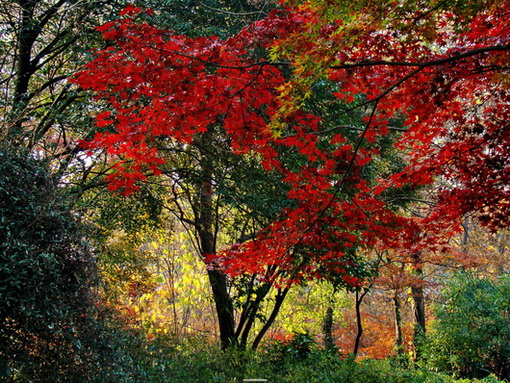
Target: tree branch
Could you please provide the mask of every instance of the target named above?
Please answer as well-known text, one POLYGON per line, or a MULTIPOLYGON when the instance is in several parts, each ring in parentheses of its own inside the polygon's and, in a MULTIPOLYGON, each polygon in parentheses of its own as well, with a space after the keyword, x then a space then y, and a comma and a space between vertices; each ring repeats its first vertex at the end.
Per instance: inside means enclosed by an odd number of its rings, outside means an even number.
POLYGON ((490 52, 501 51, 506 51, 510 50, 510 44, 505 44, 503 45, 497 45, 475 49, 452 56, 440 59, 423 62, 398 62, 382 60, 373 60, 375 61, 368 60, 355 63, 332 66, 331 69, 349 69, 361 67, 378 66, 404 66, 409 67, 424 68, 432 66, 437 66, 452 62, 477 55, 490 52))

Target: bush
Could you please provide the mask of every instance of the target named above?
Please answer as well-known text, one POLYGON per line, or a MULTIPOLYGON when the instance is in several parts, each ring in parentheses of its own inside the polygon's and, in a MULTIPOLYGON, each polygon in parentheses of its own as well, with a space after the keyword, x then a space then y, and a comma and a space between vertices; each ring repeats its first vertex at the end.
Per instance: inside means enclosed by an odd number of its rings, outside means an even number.
POLYGON ((0 382, 109 382, 130 381, 132 373, 127 369, 131 362, 130 356, 123 352, 125 336, 107 321, 109 315, 96 304, 93 288, 95 277, 94 260, 82 238, 83 229, 69 210, 62 195, 50 176, 47 166, 23 151, 1 146, 0 151, 0 382))
POLYGON ((510 379, 510 277, 506 276, 493 280, 482 278, 466 273, 459 273, 452 278, 441 294, 441 303, 436 305, 435 310, 437 318, 430 331, 426 345, 425 358, 429 367, 448 372, 461 377, 483 377, 492 373, 501 379, 510 379))
POLYGON ((225 383, 241 382, 245 379, 266 379, 270 383, 293 383, 297 382, 316 383, 473 383, 501 383, 494 376, 481 380, 465 380, 457 381, 451 376, 422 369, 410 369, 397 366, 389 360, 373 360, 355 361, 351 358, 343 359, 338 355, 320 348, 305 334, 297 334, 294 340, 274 342, 259 350, 242 352, 237 350, 220 351, 217 347, 209 344, 210 338, 196 339, 168 352, 168 346, 163 342, 155 342, 151 351, 152 357, 148 358, 154 367, 149 382, 208 383, 212 382, 225 383), (303 343, 307 352, 302 355, 303 343))
POLYGON ((318 345, 313 337, 307 332, 301 333, 295 332, 290 339, 284 340, 271 340, 262 348, 270 360, 274 360, 275 363, 281 363, 289 360, 294 361, 299 360, 303 360, 310 356, 311 353, 318 350, 318 345))

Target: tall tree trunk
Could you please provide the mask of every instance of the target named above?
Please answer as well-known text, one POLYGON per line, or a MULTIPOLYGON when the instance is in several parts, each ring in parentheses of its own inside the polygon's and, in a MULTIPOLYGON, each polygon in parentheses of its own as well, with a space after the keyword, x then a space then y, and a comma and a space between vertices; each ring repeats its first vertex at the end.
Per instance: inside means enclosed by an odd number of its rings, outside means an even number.
POLYGON ((38 21, 34 19, 34 10, 37 4, 37 1, 29 0, 20 1, 21 9, 21 23, 18 38, 16 60, 16 76, 14 98, 14 104, 18 103, 26 97, 28 92, 28 86, 30 78, 33 73, 33 68, 31 64, 31 57, 33 45, 39 33, 38 21))
POLYGON ((461 249, 463 252, 467 252, 469 243, 469 239, 470 231, 471 230, 469 217, 467 217, 462 224, 463 230, 461 234, 461 239, 460 241, 461 245, 461 249))
POLYGON ((395 290, 395 293, 393 297, 394 309, 395 331, 395 341, 397 353, 399 356, 403 354, 403 343, 402 326, 401 309, 401 305, 399 297, 398 290, 395 290))
POLYGON ((363 332, 363 328, 361 312, 361 305, 364 297, 365 297, 369 290, 365 289, 361 294, 357 289, 355 295, 356 300, 355 309, 356 313, 357 327, 357 333, 354 346, 353 352, 354 356, 357 356, 363 332))
POLYGON ((507 264, 506 260, 508 249, 507 250, 508 240, 508 231, 501 231, 496 234, 497 243, 498 247, 498 255, 497 259, 495 263, 495 270, 497 275, 501 275, 505 273, 505 267, 507 264))
POLYGON ((419 278, 420 282, 411 287, 411 292, 413 305, 414 323, 414 334, 413 341, 415 354, 414 359, 418 360, 421 355, 419 342, 425 334, 426 330, 426 320, 425 305, 424 290, 421 282, 423 275, 423 270, 421 256, 417 251, 412 254, 412 259, 414 274, 419 278))
MULTIPOLYGON (((241 349, 246 349, 249 333, 251 332, 261 305, 263 301, 270 291, 271 288, 271 284, 265 283, 257 289, 255 293, 252 288, 248 294, 246 304, 241 314, 236 332, 236 339, 238 339, 241 349), (250 295, 254 293, 257 296, 255 296, 254 300, 251 300, 250 295)), ((254 277, 252 281, 254 282, 254 277)))
POLYGON ((331 306, 328 306, 325 313, 324 318, 322 329, 323 331, 323 335, 324 347, 327 351, 331 351, 335 350, 335 345, 333 339, 332 331, 333 327, 333 310, 331 306))
POLYGON ((228 292, 227 277, 224 273, 216 270, 208 270, 208 275, 213 294, 220 332, 221 349, 226 349, 232 346, 236 346, 237 344, 235 337, 235 330, 234 311, 231 298, 228 292))
MULTIPOLYGON (((216 230, 214 217, 213 188, 213 184, 212 165, 209 157, 210 155, 204 147, 199 144, 201 155, 201 167, 202 175, 199 188, 199 208, 195 223, 199 238, 200 251, 203 258, 207 255, 216 253, 216 230)), ((211 269, 207 272, 214 300, 220 333, 221 348, 225 349, 236 344, 235 337, 235 329, 234 310, 232 300, 229 293, 227 276, 222 271, 211 269)), ((203 137, 203 142, 207 141, 207 132, 203 137)))
POLYGON ((37 2, 32 0, 19 1, 21 8, 21 23, 19 27, 17 46, 16 48, 15 81, 12 110, 9 119, 10 126, 8 133, 9 139, 17 139, 22 130, 22 124, 23 120, 21 117, 25 108, 28 97, 30 79, 33 74, 33 68, 31 62, 32 49, 38 34, 37 27, 37 22, 34 18, 34 12, 37 2))

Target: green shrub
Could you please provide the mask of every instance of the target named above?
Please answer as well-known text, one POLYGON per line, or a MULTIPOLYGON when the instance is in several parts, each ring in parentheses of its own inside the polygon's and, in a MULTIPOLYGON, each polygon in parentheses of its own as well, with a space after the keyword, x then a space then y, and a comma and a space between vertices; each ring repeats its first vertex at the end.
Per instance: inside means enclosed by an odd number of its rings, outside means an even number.
POLYGON ((277 340, 271 340, 263 347, 265 354, 276 363, 285 361, 289 359, 292 360, 302 360, 308 357, 313 352, 318 350, 318 346, 314 338, 308 332, 300 333, 296 332, 290 339, 281 341, 277 340))
POLYGON ((343 359, 334 353, 320 349, 306 334, 297 334, 292 340, 281 342, 272 342, 260 350, 243 352, 236 350, 220 351, 218 347, 210 344, 207 337, 195 339, 166 353, 167 345, 163 342, 153 344, 152 357, 148 359, 155 367, 148 383, 164 382, 197 383, 219 382, 223 383, 240 382, 249 378, 267 379, 267 383, 294 383, 298 382, 315 383, 472 383, 496 383, 500 382, 493 376, 480 380, 466 380, 456 381, 453 377, 423 369, 414 369, 398 367, 390 360, 373 360, 355 361, 351 358, 343 359), (306 356, 301 353, 303 342, 307 351, 306 356))
POLYGON ((0 382, 102 382, 128 382, 134 379, 133 359, 124 351, 126 343, 131 341, 130 336, 119 330, 108 318, 108 314, 96 304, 93 287, 95 283, 95 261, 83 239, 83 228, 66 205, 64 197, 54 183, 46 165, 30 156, 27 152, 0 146, 0 382))
POLYGON ((448 372, 460 377, 478 378, 486 376, 492 373, 501 379, 510 379, 510 277, 506 276, 493 280, 482 278, 466 273, 459 273, 452 278, 441 294, 441 302, 437 304, 434 311, 437 317, 429 333, 426 345, 425 356, 428 367, 448 372))

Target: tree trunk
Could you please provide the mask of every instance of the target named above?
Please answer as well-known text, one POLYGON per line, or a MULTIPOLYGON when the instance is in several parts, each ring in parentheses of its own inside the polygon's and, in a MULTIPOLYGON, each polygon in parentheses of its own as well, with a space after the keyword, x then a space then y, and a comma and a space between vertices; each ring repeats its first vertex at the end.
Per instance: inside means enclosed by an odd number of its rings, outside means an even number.
MULTIPOLYGON (((199 189, 199 208, 196 221, 196 228, 198 233, 201 255, 203 258, 207 255, 216 253, 216 232, 214 216, 212 167, 208 152, 199 144, 201 155, 201 166, 202 174, 201 183, 199 189)), ((208 276, 214 300, 220 333, 221 349, 226 349, 236 344, 235 337, 235 329, 234 310, 232 300, 229 293, 227 276, 222 272, 211 268, 208 272, 208 276)), ((205 142, 207 139, 207 132, 203 137, 205 142)))
MULTIPOLYGON (((419 359, 421 355, 419 343, 421 338, 425 335, 426 329, 426 321, 425 304, 424 291, 421 282, 411 287, 411 292, 413 305, 414 323, 414 333, 413 340, 415 352, 414 357, 415 361, 419 359)), ((412 259, 414 272, 420 280, 423 278, 423 273, 421 257, 419 253, 416 252, 412 254, 412 259)))
POLYGON ((469 217, 467 217, 462 224, 463 230, 461 234, 461 241, 460 239, 462 253, 463 252, 467 252, 468 250, 469 240, 470 230, 470 228, 471 230, 469 217))
POLYGON ((360 311, 362 301, 368 292, 368 289, 365 289, 365 290, 361 295, 357 289, 355 295, 356 299, 356 303, 355 306, 357 325, 357 333, 354 346, 353 353, 354 356, 357 356, 361 339, 363 332, 363 327, 362 323, 361 310, 360 311))
POLYGON ((497 275, 503 275, 505 272, 505 266, 507 265, 506 258, 507 258, 508 232, 504 231, 501 231, 495 235, 498 242, 498 255, 497 259, 495 263, 495 270, 497 275))
POLYGON ((236 346, 237 344, 235 337, 235 330, 234 311, 231 298, 228 292, 227 277, 224 273, 216 270, 208 270, 208 275, 213 294, 220 332, 221 349, 226 349, 232 346, 236 346))
POLYGON ((394 306, 395 324, 395 341, 397 353, 399 356, 403 354, 403 343, 402 326, 401 309, 401 305, 398 293, 398 290, 396 290, 393 299, 394 306))
POLYGON ((283 289, 279 289, 275 298, 275 303, 272 311, 266 322, 262 328, 257 335, 252 345, 252 350, 256 350, 264 336, 271 326, 276 318, 277 315, 290 288, 287 287, 283 289))
POLYGON ((331 306, 328 306, 324 317, 323 328, 322 326, 323 334, 324 348, 328 351, 335 351, 335 344, 334 344, 332 331, 333 327, 333 310, 331 306))
MULTIPOLYGON (((254 300, 250 300, 250 295, 255 292, 252 290, 248 293, 246 305, 244 307, 238 325, 236 332, 236 339, 238 339, 241 349, 245 351, 249 335, 255 322, 258 311, 259 313, 260 306, 263 301, 270 291, 271 284, 267 283, 258 288, 255 294, 256 296, 254 300)), ((254 277, 251 282, 254 283, 254 277)))
POLYGON ((28 86, 30 78, 33 73, 33 68, 31 64, 31 57, 33 45, 39 33, 40 28, 37 21, 34 18, 34 10, 38 2, 29 0, 20 2, 21 7, 21 23, 18 38, 18 42, 16 60, 16 75, 14 99, 15 104, 20 102, 27 96, 28 90, 28 86))
POLYGON ((8 133, 9 138, 13 138, 17 139, 22 130, 22 124, 23 120, 21 117, 25 109, 28 96, 29 85, 30 79, 33 74, 33 68, 31 62, 32 49, 38 34, 37 27, 37 22, 34 18, 34 10, 37 3, 34 1, 28 0, 20 2, 21 8, 21 23, 19 27, 19 31, 15 58, 16 62, 15 67, 15 82, 11 114, 9 118, 10 127, 8 133))

